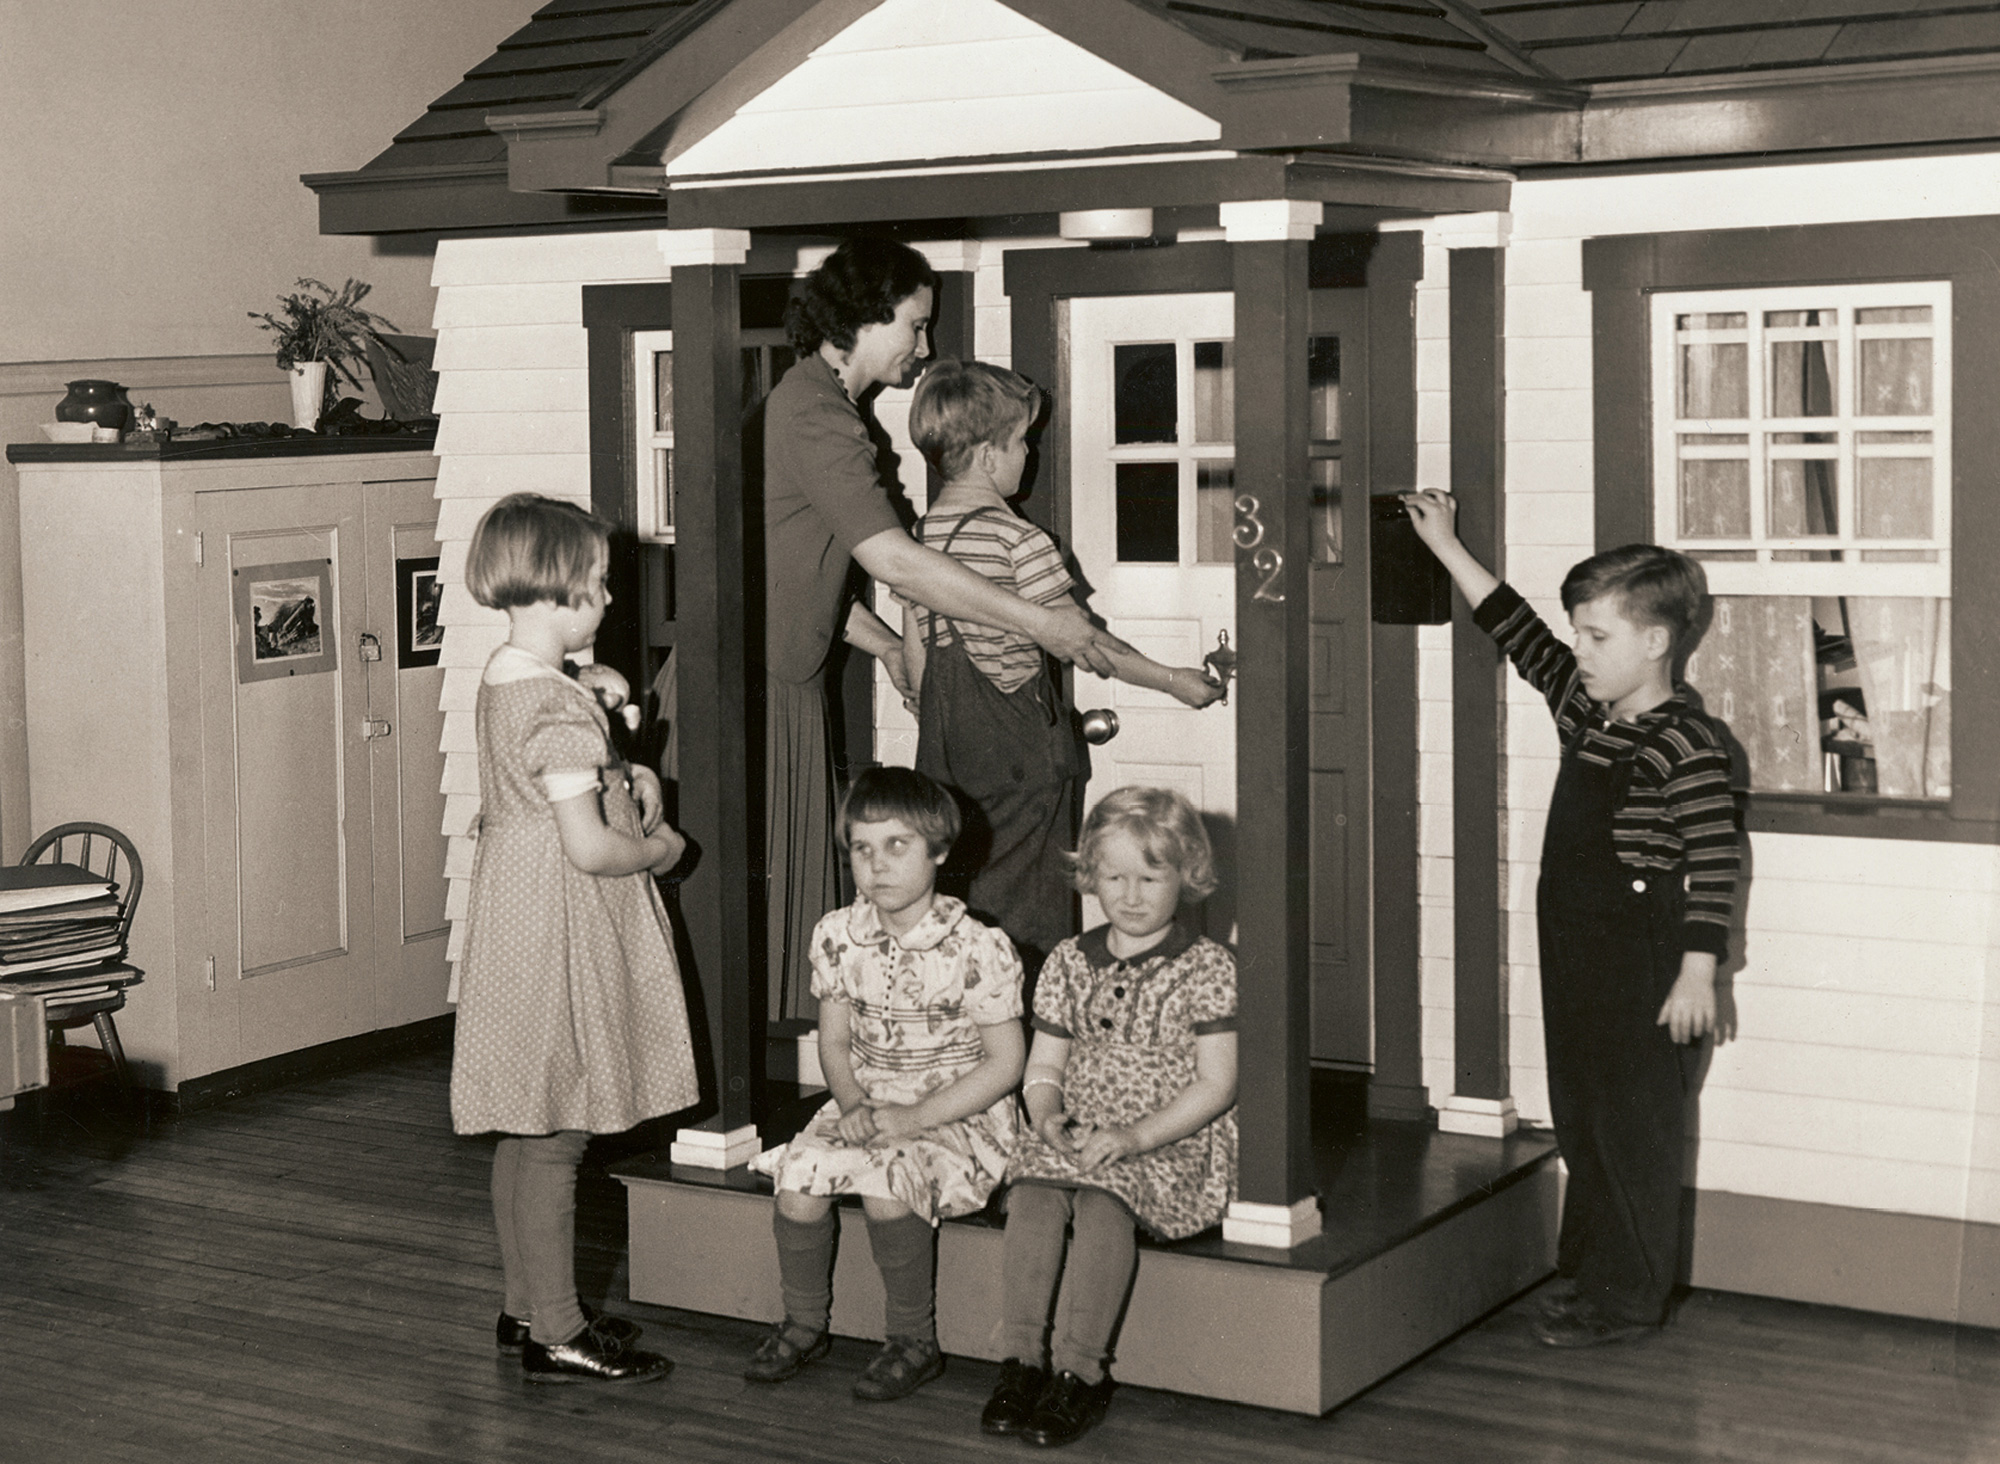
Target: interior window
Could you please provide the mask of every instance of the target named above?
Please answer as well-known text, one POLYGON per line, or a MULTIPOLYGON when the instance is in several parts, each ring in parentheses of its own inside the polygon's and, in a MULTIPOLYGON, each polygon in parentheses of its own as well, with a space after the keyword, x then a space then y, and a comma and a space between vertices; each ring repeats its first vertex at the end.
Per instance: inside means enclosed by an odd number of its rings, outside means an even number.
POLYGON ((1703 562, 1714 601, 1712 621, 1688 663, 1686 678, 1741 744, 1752 789, 1944 801, 1951 793, 1950 434, 1951 286, 1931 283, 1656 294, 1652 298, 1655 537, 1703 562))

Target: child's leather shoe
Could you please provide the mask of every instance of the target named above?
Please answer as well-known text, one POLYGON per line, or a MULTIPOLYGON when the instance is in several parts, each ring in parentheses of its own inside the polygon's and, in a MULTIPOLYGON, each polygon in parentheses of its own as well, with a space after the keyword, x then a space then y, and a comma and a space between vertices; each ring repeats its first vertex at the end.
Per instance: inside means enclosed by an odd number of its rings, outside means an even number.
POLYGON ((1607 1316, 1589 1303, 1579 1300, 1565 1310, 1545 1315, 1536 1321, 1532 1330, 1538 1341, 1547 1346, 1564 1349, 1579 1349, 1611 1344, 1651 1335, 1659 1330, 1657 1324, 1629 1322, 1607 1316))
POLYGON ((874 1402, 894 1401, 907 1396, 926 1383, 942 1375, 945 1367, 943 1356, 935 1341, 927 1338, 891 1336, 854 1385, 851 1391, 856 1400, 874 1402))
MULTIPOLYGON (((495 1327, 496 1350, 505 1355, 519 1355, 530 1338, 530 1323, 503 1311, 498 1317, 495 1327)), ((629 1346, 636 1343, 643 1334, 639 1324, 627 1318, 600 1313, 586 1303, 579 1303, 586 1325, 596 1322, 613 1335, 617 1336, 629 1346)))
POLYGON ((787 1318, 772 1329, 760 1343, 743 1372, 745 1380, 764 1383, 778 1383, 789 1379, 811 1362, 827 1354, 831 1347, 831 1336, 825 1329, 814 1331, 787 1318))
POLYGON ((1044 1390, 1021 1436, 1032 1444, 1044 1447, 1056 1447, 1071 1443, 1103 1418, 1114 1386, 1108 1374, 1100 1383, 1089 1383, 1073 1372, 1065 1370, 1056 1374, 1044 1390))
POLYGON ((571 1383, 584 1382, 635 1383, 656 1380, 665 1376, 673 1364, 665 1357, 629 1346, 605 1329, 601 1322, 587 1324, 576 1336, 563 1343, 545 1345, 530 1339, 524 1346, 522 1356, 523 1380, 533 1383, 571 1383))
POLYGON ((1016 1357, 1002 1361, 998 1383, 982 1411, 981 1428, 985 1433, 1006 1436, 1022 1433, 1031 1419, 1037 1402, 1050 1377, 1045 1368, 1025 1363, 1016 1357))

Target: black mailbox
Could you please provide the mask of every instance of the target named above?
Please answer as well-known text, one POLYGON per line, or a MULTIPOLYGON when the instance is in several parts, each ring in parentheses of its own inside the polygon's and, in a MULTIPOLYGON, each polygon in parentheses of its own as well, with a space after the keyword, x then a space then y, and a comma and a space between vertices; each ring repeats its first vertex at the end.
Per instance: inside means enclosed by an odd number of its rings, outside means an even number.
POLYGON ((1370 532, 1372 620, 1382 624, 1445 624, 1451 620, 1451 584, 1447 570, 1418 536, 1398 493, 1372 495, 1370 532))

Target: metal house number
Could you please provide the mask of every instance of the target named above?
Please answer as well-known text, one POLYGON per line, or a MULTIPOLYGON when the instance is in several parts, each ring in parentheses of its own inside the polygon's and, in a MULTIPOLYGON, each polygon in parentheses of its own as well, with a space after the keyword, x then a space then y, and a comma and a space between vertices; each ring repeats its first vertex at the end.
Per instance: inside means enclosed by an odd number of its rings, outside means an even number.
POLYGON ((1239 549, 1253 551, 1250 562, 1253 568, 1263 576, 1252 596, 1253 600, 1271 603, 1283 603, 1286 595, 1282 586, 1284 559, 1280 550, 1263 544, 1266 528, 1259 515, 1261 504, 1256 496, 1248 493, 1235 497, 1234 506, 1240 517, 1233 530, 1233 541, 1239 549))

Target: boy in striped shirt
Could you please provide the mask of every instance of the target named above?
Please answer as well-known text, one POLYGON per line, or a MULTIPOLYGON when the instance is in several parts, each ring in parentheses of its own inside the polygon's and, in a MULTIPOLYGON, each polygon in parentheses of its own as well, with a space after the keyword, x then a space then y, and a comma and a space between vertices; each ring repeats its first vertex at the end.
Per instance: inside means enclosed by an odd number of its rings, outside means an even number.
POLYGON ((1569 1173, 1558 1251, 1558 1281, 1535 1330, 1540 1342, 1557 1347, 1588 1347, 1646 1334, 1663 1323, 1678 1268, 1685 1097, 1716 1021, 1715 972, 1727 944, 1740 865, 1728 756, 1715 728, 1672 682, 1675 660, 1706 598, 1705 578, 1694 560, 1654 545, 1630 545, 1593 556, 1570 569, 1560 594, 1576 633, 1575 651, 1562 644, 1519 595, 1480 565, 1456 536, 1451 495, 1428 488, 1404 496, 1412 522, 1474 608, 1474 618, 1551 705, 1563 753, 1546 827, 1537 905, 1548 1084, 1554 1129, 1569 1173))
MULTIPOLYGON (((915 691, 919 721, 918 769, 959 794, 967 819, 945 874, 971 877, 966 903, 976 913, 1000 925, 1018 947, 1030 979, 1056 942, 1076 932, 1068 853, 1073 846, 1076 787, 1087 765, 1071 710, 1039 645, 1013 632, 943 617, 910 603, 903 617, 906 681, 915 691)), ((945 483, 919 527, 921 540, 1030 602, 1053 606, 1073 599, 1073 583, 1055 541, 1011 507, 1029 455, 1026 438, 1044 400, 1038 386, 1010 370, 975 361, 944 360, 925 371, 911 404, 911 439, 945 483)), ((1222 696, 1222 687, 1197 669, 1166 667, 1120 643, 1107 654, 1117 679, 1171 694, 1190 707, 1202 708, 1222 696)))

